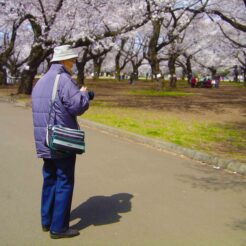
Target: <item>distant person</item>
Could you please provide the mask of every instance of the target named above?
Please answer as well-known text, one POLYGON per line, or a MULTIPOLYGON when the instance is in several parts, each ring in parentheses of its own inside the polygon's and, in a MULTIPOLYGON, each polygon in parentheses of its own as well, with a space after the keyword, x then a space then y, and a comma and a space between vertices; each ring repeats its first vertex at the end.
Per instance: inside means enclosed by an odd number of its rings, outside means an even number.
POLYGON ((215 88, 219 88, 220 80, 220 76, 218 76, 220 75, 216 76, 215 80, 216 84, 215 82, 215 88))
POLYGON ((204 87, 208 88, 211 88, 212 86, 212 80, 208 77, 206 82, 206 86, 204 87))
POLYGON ((191 80, 191 87, 194 88, 196 87, 196 83, 197 83, 196 77, 193 76, 191 80))
POLYGON ((135 78, 135 74, 132 72, 130 75, 129 79, 129 83, 130 85, 134 83, 135 78))
POLYGON ((89 108, 89 94, 86 87, 78 88, 71 76, 72 68, 76 61, 78 55, 70 45, 63 45, 55 48, 51 66, 47 73, 38 81, 33 89, 32 96, 32 107, 34 130, 34 135, 36 147, 37 157, 43 159, 43 183, 41 205, 41 223, 43 231, 50 231, 50 237, 53 239, 73 237, 79 235, 79 231, 74 229, 69 229, 70 214, 74 183, 74 173, 75 169, 76 155, 65 153, 52 151, 45 145, 46 131, 47 125, 55 122, 58 125, 74 129, 78 129, 78 123, 75 117, 82 114, 89 108), (60 74, 58 88, 54 104, 52 108, 50 122, 48 122, 53 87, 57 74, 60 74))
POLYGON ((216 80, 214 78, 211 83, 213 88, 217 87, 216 86, 216 80))

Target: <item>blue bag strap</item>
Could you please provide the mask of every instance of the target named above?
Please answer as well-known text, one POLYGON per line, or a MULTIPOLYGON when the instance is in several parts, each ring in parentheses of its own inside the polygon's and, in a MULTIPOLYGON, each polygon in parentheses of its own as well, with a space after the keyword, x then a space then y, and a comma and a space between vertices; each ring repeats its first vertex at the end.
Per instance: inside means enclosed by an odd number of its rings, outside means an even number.
POLYGON ((58 85, 60 76, 60 74, 57 74, 55 80, 53 87, 52 95, 52 99, 51 100, 52 106, 53 106, 57 92, 58 85))
MULTIPOLYGON (((50 121, 51 113, 55 100, 57 92, 58 86, 60 75, 61 74, 57 74, 55 80, 53 87, 52 96, 50 103, 50 108, 48 120, 48 124, 50 124, 50 121)), ((80 127, 78 123, 77 119, 75 116, 76 125, 77 123, 77 128, 80 129, 80 127)))
POLYGON ((55 100, 57 92, 58 86, 60 75, 61 74, 57 74, 55 80, 53 87, 51 100, 50 101, 50 107, 48 119, 48 124, 50 124, 50 121, 51 113, 55 100))

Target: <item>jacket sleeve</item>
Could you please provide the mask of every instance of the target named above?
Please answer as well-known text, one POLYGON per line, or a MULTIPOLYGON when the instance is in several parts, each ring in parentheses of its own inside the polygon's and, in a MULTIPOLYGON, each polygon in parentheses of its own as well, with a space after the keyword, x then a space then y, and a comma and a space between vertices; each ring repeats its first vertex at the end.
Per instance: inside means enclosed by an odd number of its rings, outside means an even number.
POLYGON ((75 83, 70 78, 66 77, 65 80, 66 80, 60 91, 60 98, 64 106, 69 113, 74 116, 78 116, 84 113, 89 107, 89 97, 87 92, 81 92, 75 83))

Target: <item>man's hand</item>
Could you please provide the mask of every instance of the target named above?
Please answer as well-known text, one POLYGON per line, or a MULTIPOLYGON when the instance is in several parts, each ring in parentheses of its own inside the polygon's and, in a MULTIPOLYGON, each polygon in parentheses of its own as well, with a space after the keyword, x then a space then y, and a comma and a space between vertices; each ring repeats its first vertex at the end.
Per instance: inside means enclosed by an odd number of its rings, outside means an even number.
POLYGON ((87 87, 82 86, 80 89, 81 92, 87 92, 87 87))

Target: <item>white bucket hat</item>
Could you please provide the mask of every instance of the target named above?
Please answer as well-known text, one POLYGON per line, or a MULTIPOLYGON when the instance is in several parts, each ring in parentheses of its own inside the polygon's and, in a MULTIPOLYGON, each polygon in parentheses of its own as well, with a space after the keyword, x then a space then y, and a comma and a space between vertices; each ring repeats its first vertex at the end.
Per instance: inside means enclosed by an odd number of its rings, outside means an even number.
POLYGON ((58 46, 54 48, 54 52, 53 57, 51 61, 52 62, 66 60, 74 58, 76 58, 78 57, 78 53, 70 46, 72 45, 61 45, 63 46, 58 46))

